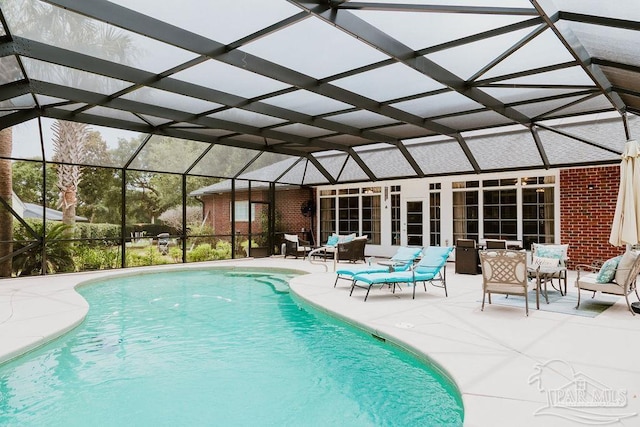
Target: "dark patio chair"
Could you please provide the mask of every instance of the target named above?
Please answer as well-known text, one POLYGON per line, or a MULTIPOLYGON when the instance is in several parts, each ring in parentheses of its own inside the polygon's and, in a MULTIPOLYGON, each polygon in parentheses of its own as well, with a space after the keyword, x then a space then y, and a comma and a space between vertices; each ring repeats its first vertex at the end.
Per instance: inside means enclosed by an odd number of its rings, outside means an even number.
POLYGON ((354 263, 360 261, 365 261, 365 248, 367 240, 367 237, 359 237, 347 242, 342 243, 338 243, 337 248, 337 261, 348 261, 354 263))
POLYGON ((168 233, 161 233, 157 235, 158 244, 157 242, 159 252, 163 255, 167 255, 168 253, 169 246, 170 240, 170 234, 168 233))

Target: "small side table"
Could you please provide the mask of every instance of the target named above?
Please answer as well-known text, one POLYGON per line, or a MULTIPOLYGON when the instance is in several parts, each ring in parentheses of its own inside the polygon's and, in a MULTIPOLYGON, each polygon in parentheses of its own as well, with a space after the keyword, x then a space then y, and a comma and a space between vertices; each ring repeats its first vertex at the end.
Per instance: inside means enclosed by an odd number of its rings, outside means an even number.
MULTIPOLYGON (((563 266, 554 267, 534 266, 532 265, 527 267, 527 273, 535 273, 536 281, 536 305, 539 310, 539 295, 541 287, 542 282, 544 282, 544 295, 546 303, 549 304, 547 288, 547 282, 551 280, 553 276, 559 273, 564 272, 566 273, 567 268, 563 266)), ((560 293, 563 295, 560 288, 560 293)))

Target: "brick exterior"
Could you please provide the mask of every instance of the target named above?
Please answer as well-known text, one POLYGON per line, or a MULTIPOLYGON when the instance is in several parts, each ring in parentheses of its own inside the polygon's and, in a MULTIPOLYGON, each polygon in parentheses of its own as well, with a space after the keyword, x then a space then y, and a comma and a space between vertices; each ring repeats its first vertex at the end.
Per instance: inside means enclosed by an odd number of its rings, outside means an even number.
POLYGON ((589 264, 597 260, 604 260, 623 253, 626 248, 612 246, 609 242, 610 231, 616 204, 619 182, 619 166, 612 166, 560 170, 560 196, 561 228, 560 239, 562 243, 569 244, 570 269, 574 268, 576 264, 589 264), (593 184, 593 189, 588 188, 593 184))
MULTIPOLYGON (((301 214, 301 205, 309 200, 315 200, 315 191, 311 189, 302 189, 293 189, 276 191, 276 210, 281 216, 281 224, 280 229, 275 231, 285 232, 292 234, 298 234, 300 238, 307 240, 312 240, 309 231, 312 226, 312 219, 301 214), (300 233, 304 227, 306 233, 300 233)), ((314 234, 317 239, 317 234, 314 229, 314 234)))
MULTIPOLYGON (((309 238, 308 233, 301 234, 303 228, 308 231, 311 225, 310 218, 303 216, 300 209, 303 202, 314 199, 312 189, 298 188, 300 189, 276 190, 276 213, 281 222, 276 232, 298 234, 303 238, 309 238)), ((226 193, 202 196, 204 214, 207 218, 207 222, 213 226, 215 234, 224 235, 231 234, 231 193, 226 193)), ((268 201, 268 191, 260 191, 254 190, 251 194, 251 201, 268 201)), ((248 234, 248 222, 236 222, 236 232, 242 234, 248 234)), ((236 191, 236 201, 248 201, 248 191, 236 191)), ((252 224, 252 232, 261 232, 260 218, 256 218, 252 224)))

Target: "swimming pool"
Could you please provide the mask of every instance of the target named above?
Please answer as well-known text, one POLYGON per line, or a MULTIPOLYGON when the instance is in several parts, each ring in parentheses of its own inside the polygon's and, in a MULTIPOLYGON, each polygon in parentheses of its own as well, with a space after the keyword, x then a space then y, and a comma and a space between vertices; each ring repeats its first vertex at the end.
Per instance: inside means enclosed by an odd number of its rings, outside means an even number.
POLYGON ((210 269, 138 275, 110 279, 78 289, 91 305, 85 322, 67 335, 21 358, 0 366, 0 425, 84 425, 348 425, 352 426, 391 425, 461 425, 463 416, 461 400, 455 386, 413 356, 349 327, 300 308, 289 296, 286 281, 293 275, 282 271, 267 272, 248 269, 210 269))

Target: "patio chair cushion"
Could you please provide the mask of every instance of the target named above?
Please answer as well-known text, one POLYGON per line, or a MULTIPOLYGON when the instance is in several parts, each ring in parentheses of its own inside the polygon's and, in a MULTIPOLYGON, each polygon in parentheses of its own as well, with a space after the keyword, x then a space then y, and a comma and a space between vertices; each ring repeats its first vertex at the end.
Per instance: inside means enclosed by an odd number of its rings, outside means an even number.
POLYGON ((292 242, 298 243, 299 242, 299 238, 297 235, 289 234, 284 234, 285 241, 286 240, 292 242))
POLYGON ((639 253, 634 251, 629 250, 624 253, 617 267, 615 275, 615 281, 620 284, 624 283, 639 253))
POLYGON ((623 256, 619 256, 608 259, 604 262, 602 266, 597 275, 596 281, 599 283, 607 283, 613 281, 620 261, 623 256))
POLYGON ((598 291, 605 293, 614 294, 624 294, 623 289, 621 286, 614 282, 603 283, 599 283, 597 279, 599 273, 592 273, 580 276, 579 283, 579 288, 583 290, 598 291))
MULTIPOLYGON (((397 252, 390 258, 394 261, 402 261, 415 260, 419 256, 420 256, 422 252, 422 248, 418 247, 403 247, 398 248, 397 252)), ((408 264, 405 269, 407 269, 412 265, 408 264)))

